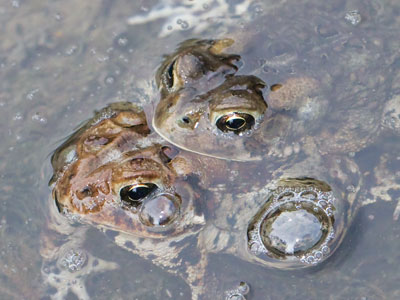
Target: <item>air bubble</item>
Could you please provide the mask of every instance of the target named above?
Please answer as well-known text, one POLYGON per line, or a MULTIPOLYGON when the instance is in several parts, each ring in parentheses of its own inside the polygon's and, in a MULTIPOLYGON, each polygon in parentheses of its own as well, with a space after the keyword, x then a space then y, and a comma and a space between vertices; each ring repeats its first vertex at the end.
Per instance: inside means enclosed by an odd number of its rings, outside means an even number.
POLYGON ((60 13, 56 13, 54 16, 55 20, 60 21, 61 21, 63 17, 62 16, 60 13))
POLYGON ((23 116, 21 112, 17 112, 14 116, 13 119, 14 121, 18 121, 23 119, 23 116))
POLYGON ((244 295, 248 294, 250 290, 250 289, 249 285, 245 282, 241 281, 243 282, 240 282, 238 289, 238 293, 239 292, 244 295))
POLYGON ((79 48, 75 45, 70 46, 68 49, 65 50, 65 54, 69 56, 73 55, 77 50, 79 48))
POLYGON ((306 258, 306 262, 312 264, 316 261, 315 260, 314 256, 311 255, 306 258))
POLYGON ((43 125, 47 124, 47 118, 43 117, 41 113, 37 112, 32 116, 32 120, 39 123, 43 125))
POLYGON ((105 79, 105 83, 109 85, 113 84, 115 82, 115 78, 112 76, 107 76, 105 79))
POLYGON ((186 21, 182 21, 181 26, 182 29, 187 29, 189 27, 189 23, 186 21))
POLYGON ((37 92, 39 92, 39 89, 35 89, 29 92, 28 93, 26 97, 27 100, 33 100, 34 97, 37 92))
POLYGON ((128 43, 128 39, 124 37, 120 37, 117 42, 119 46, 123 47, 127 45, 128 43))
POLYGON ((326 255, 327 254, 331 251, 330 250, 328 246, 323 246, 321 249, 322 253, 326 255))
POLYGON ((355 26, 359 24, 360 23, 362 19, 360 13, 359 14, 358 10, 353 10, 348 12, 347 12, 345 16, 345 20, 348 21, 351 25, 355 26))
POLYGON ((318 260, 319 260, 323 257, 323 253, 321 251, 317 251, 314 253, 314 257, 318 260))
POLYGON ((251 243, 249 247, 251 252, 256 255, 258 255, 262 253, 263 251, 262 246, 258 243, 256 242, 252 242, 254 243, 251 243))
POLYGON ((236 293, 232 295, 230 295, 225 299, 230 300, 246 300, 246 299, 242 294, 236 293))
POLYGON ((71 249, 62 258, 60 263, 62 267, 63 267, 72 273, 80 270, 84 266, 87 261, 87 254, 82 250, 77 250, 71 249))

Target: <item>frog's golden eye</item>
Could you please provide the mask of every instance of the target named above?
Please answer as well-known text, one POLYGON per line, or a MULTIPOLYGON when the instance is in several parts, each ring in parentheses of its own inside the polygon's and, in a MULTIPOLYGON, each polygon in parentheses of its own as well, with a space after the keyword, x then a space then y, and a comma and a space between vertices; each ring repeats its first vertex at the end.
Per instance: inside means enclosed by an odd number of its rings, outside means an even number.
POLYGON ((238 134, 239 133, 249 129, 254 125, 255 121, 254 117, 251 114, 234 112, 232 113, 226 114, 222 116, 216 121, 216 125, 221 131, 226 132, 230 131, 238 134))
POLYGON ((169 66, 165 75, 165 83, 170 90, 174 85, 174 68, 176 63, 175 59, 169 66))
POLYGON ((121 199, 124 203, 134 207, 138 207, 146 197, 157 189, 159 187, 155 184, 151 183, 139 183, 141 184, 136 184, 130 185, 123 187, 120 191, 120 195, 121 199))

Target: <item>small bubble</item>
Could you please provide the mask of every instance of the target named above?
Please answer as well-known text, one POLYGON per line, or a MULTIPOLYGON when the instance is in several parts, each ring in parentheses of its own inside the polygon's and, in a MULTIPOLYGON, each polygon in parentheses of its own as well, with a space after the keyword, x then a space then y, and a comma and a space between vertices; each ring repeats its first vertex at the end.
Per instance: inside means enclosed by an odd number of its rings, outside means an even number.
POLYGON ((319 260, 323 257, 323 253, 321 251, 317 251, 314 253, 314 257, 318 260, 319 260))
POLYGON ((70 56, 74 54, 78 48, 76 45, 73 45, 69 47, 65 52, 66 55, 70 56))
POLYGON ((60 13, 56 13, 54 16, 54 17, 57 21, 61 21, 63 17, 62 16, 60 13))
POLYGON ((182 24, 182 20, 180 19, 178 19, 176 23, 179 25, 182 24))
POLYGON ((236 294, 230 295, 225 299, 229 300, 246 300, 246 299, 242 294, 236 293, 236 294))
POLYGON ((348 12, 347 12, 345 16, 345 20, 348 21, 351 25, 355 26, 359 24, 360 23, 362 19, 360 13, 359 14, 358 10, 353 10, 348 12))
POLYGON ((107 76, 105 79, 105 83, 109 85, 113 84, 115 82, 115 78, 112 76, 107 76))
POLYGON ((328 246, 323 246, 321 249, 321 250, 323 254, 327 254, 331 251, 330 250, 328 246))
POLYGON ((238 293, 239 292, 244 295, 248 294, 250 290, 250 289, 249 285, 245 282, 241 281, 243 282, 240 282, 238 289, 238 293))
POLYGON ((18 112, 14 115, 13 120, 16 121, 24 119, 23 118, 23 116, 21 112, 18 112))
POLYGON ((368 216, 368 218, 370 221, 374 220, 375 216, 371 214, 371 215, 368 216))
POLYGON ((355 156, 355 152, 349 152, 348 155, 350 158, 354 158, 355 156))
POLYGON ((26 97, 26 99, 31 100, 33 100, 34 97, 37 92, 39 92, 39 89, 35 89, 29 92, 28 93, 26 97))
POLYGON ((87 260, 87 256, 85 252, 81 250, 75 250, 71 249, 71 250, 67 252, 61 260, 61 265, 65 268, 69 270, 70 272, 74 272, 80 270, 85 264, 87 260))
POLYGON ((167 30, 172 30, 173 28, 170 24, 167 28, 167 30))
POLYGON ((32 120, 39 123, 43 125, 47 124, 47 118, 43 117, 41 113, 37 112, 32 116, 32 120))
POLYGON ((256 255, 260 255, 258 254, 262 253, 262 247, 257 243, 255 242, 251 244, 250 247, 250 251, 256 255))
POLYGON ((181 25, 180 23, 182 29, 187 29, 189 27, 189 23, 186 21, 182 21, 181 25))
POLYGON ((315 260, 314 256, 311 255, 306 258, 307 263, 313 264, 315 261, 315 260))
POLYGON ((203 9, 205 10, 209 9, 209 5, 205 3, 204 5, 203 3, 203 9))
POLYGON ((118 45, 123 47, 127 45, 128 43, 128 39, 125 37, 120 37, 117 42, 118 42, 118 45))
POLYGON ((350 185, 346 187, 346 190, 349 192, 354 193, 355 191, 355 187, 352 185, 350 185))

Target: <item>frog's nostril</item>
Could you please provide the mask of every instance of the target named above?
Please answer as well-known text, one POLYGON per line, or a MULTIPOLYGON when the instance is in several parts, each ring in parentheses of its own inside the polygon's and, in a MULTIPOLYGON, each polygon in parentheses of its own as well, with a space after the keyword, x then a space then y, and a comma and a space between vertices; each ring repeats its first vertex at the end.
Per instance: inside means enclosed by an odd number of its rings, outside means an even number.
POLYGON ((168 163, 172 161, 179 153, 179 151, 177 148, 168 146, 162 146, 160 152, 160 156, 163 162, 168 163))

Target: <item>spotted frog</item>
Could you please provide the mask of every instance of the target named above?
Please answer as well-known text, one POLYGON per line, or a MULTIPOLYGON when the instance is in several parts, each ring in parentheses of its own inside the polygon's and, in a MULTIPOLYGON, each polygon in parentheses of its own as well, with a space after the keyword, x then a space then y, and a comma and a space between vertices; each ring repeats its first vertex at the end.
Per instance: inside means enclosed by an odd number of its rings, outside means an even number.
POLYGON ((348 154, 356 153, 372 144, 385 126, 397 128, 395 114, 389 103, 384 113, 382 102, 388 98, 384 74, 379 74, 374 82, 369 82, 368 72, 376 67, 367 54, 371 52, 379 53, 380 41, 367 42, 346 32, 345 24, 338 24, 337 30, 328 31, 321 23, 311 32, 292 29, 282 33, 288 41, 294 40, 292 46, 280 39, 265 39, 263 33, 243 35, 238 34, 237 37, 212 40, 189 40, 181 44, 176 51, 166 57, 158 71, 156 80, 160 91, 160 97, 153 119, 153 128, 166 140, 183 149, 205 155, 229 160, 246 161, 268 159, 284 159, 301 152, 306 152, 308 138, 312 137, 320 154, 348 154), (228 54, 232 49, 246 52, 250 47, 254 56, 267 58, 261 60, 261 67, 250 64, 238 55, 228 54), (309 35, 310 41, 302 40, 305 44, 298 44, 301 35, 309 35), (253 39, 259 41, 258 47, 251 48, 253 39), (337 64, 337 60, 347 60, 349 64, 337 64), (355 56, 355 48, 361 50, 361 55, 355 56))
POLYGON ((163 138, 181 148, 204 155, 236 161, 261 160, 265 155, 277 157, 283 152, 298 152, 303 137, 316 127, 316 121, 324 115, 328 103, 320 93, 318 80, 311 77, 291 77, 281 84, 272 84, 269 96, 266 101, 263 89, 268 85, 257 76, 237 74, 241 63, 239 55, 224 53, 224 49, 231 47, 235 42, 231 39, 219 40, 190 40, 181 44, 176 51, 167 57, 157 72, 157 82, 160 92, 160 99, 153 118, 153 127, 163 138))
POLYGON ((96 258, 86 252, 83 246, 87 229, 91 226, 98 228, 110 234, 118 245, 149 260, 173 273, 179 273, 193 289, 193 295, 199 295, 203 278, 198 276, 194 264, 201 263, 201 257, 196 249, 196 237, 205 224, 204 212, 201 208, 200 190, 208 183, 204 180, 195 180, 196 184, 190 182, 190 177, 202 172, 204 167, 215 171, 211 177, 217 178, 222 169, 219 161, 211 163, 210 159, 200 160, 191 157, 191 153, 183 154, 174 147, 165 143, 149 130, 143 110, 132 103, 112 103, 98 112, 55 151, 51 159, 54 173, 50 183, 53 189, 53 197, 49 201, 50 212, 47 229, 42 234, 41 254, 44 258, 42 273, 49 289, 45 292, 55 299, 64 298, 71 290, 81 299, 89 299, 84 282, 87 274, 118 268, 115 263, 96 258), (192 256, 186 260, 180 257, 182 250, 194 248, 192 256))

